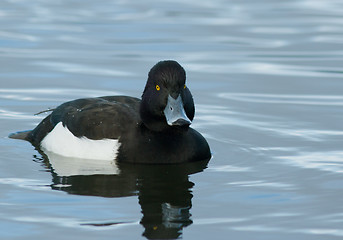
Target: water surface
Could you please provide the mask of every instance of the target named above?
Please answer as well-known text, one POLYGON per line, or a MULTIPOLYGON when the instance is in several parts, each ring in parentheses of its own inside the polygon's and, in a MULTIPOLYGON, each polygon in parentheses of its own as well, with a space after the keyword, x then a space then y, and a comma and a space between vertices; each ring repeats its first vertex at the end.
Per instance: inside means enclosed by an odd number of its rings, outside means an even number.
POLYGON ((101 3, 88 1, 43 1, 3 0, 0 4, 0 135, 0 235, 2 239, 30 239, 53 238, 74 239, 138 239, 143 238, 230 239, 341 239, 343 235, 343 174, 343 129, 342 125, 343 107, 343 2, 334 0, 244 1, 171 1, 161 2, 105 1, 101 3), (212 161, 194 165, 142 167, 120 166, 114 168, 88 164, 86 168, 76 162, 67 166, 64 158, 51 163, 28 143, 7 138, 8 133, 33 128, 46 114, 33 115, 74 98, 122 94, 140 97, 150 68, 158 61, 165 59, 174 59, 180 62, 187 71, 188 85, 195 97, 196 115, 192 126, 206 137, 213 153, 212 161))

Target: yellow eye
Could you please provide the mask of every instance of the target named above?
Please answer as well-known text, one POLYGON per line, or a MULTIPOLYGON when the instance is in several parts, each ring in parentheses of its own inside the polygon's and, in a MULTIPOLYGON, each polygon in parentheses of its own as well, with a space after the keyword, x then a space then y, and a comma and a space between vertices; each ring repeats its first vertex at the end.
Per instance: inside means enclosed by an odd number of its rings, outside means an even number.
POLYGON ((184 89, 186 89, 186 83, 184 86, 184 89))
POLYGON ((156 85, 156 90, 159 91, 160 90, 160 86, 158 85, 156 85))

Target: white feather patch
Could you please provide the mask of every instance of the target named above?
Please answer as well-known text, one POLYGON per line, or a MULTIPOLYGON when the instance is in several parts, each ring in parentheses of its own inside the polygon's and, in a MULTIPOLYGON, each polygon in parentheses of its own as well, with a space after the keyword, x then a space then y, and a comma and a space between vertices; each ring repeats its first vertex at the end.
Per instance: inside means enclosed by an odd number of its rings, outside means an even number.
POLYGON ((109 139, 95 140, 89 139, 85 137, 76 137, 70 132, 68 128, 63 126, 62 122, 59 122, 54 128, 41 142, 41 149, 46 150, 63 156, 84 159, 115 160, 117 155, 120 144, 117 139, 109 139))

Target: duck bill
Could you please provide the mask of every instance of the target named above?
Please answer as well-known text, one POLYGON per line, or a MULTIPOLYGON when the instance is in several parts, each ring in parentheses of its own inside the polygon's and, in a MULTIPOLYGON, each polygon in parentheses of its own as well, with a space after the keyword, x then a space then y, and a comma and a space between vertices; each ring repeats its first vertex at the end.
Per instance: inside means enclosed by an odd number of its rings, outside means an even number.
POLYGON ((180 95, 175 99, 169 95, 168 94, 168 99, 167 104, 164 110, 164 114, 166 118, 168 125, 173 126, 188 126, 191 124, 191 120, 188 118, 184 109, 182 99, 180 95))

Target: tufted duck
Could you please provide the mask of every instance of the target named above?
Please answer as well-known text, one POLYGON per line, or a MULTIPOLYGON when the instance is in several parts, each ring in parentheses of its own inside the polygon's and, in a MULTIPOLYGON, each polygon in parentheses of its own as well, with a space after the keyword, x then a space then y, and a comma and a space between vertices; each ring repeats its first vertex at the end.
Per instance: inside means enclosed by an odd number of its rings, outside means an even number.
POLYGON ((141 99, 125 96, 109 96, 94 98, 87 98, 66 102, 59 106, 34 129, 30 131, 12 134, 10 137, 29 141, 36 147, 44 152, 53 152, 63 156, 92 159, 116 160, 120 162, 146 163, 157 164, 190 162, 209 159, 211 155, 207 141, 200 133, 189 127, 194 117, 195 108, 191 93, 185 84, 186 76, 184 69, 175 61, 168 60, 159 62, 150 70, 145 88, 141 99))

